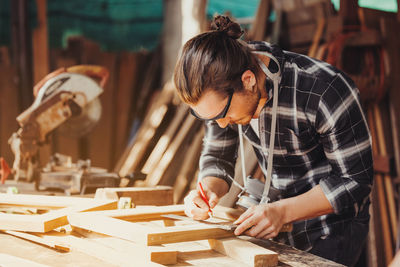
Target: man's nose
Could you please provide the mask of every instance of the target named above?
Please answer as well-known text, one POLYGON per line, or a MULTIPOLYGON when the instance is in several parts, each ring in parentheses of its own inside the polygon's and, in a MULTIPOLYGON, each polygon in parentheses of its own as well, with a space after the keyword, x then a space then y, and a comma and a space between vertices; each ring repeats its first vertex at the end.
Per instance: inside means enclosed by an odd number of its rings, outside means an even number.
POLYGON ((225 128, 227 127, 229 123, 229 119, 227 118, 224 118, 220 119, 216 120, 216 121, 220 128, 225 128))

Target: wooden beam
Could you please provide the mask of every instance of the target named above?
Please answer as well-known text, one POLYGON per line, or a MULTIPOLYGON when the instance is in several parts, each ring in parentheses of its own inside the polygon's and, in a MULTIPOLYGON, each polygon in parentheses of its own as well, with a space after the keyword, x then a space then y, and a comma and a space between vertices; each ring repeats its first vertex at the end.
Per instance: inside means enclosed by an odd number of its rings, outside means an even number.
POLYGON ((154 227, 142 225, 143 224, 133 223, 109 217, 93 214, 80 214, 77 213, 68 215, 68 221, 72 226, 81 228, 99 233, 121 238, 127 240, 140 244, 153 245, 200 240, 215 238, 233 237, 234 236, 233 232, 220 229, 216 226, 200 225, 176 226, 172 226, 162 230, 154 229, 154 227))
POLYGON ((33 261, 18 257, 2 253, 0 253, 0 261, 2 265, 0 266, 11 267, 25 266, 36 267, 50 267, 49 265, 39 264, 41 263, 33 262, 33 261))
POLYGON ((63 208, 73 206, 85 206, 84 208, 86 209, 98 207, 102 209, 107 209, 108 204, 109 205, 108 209, 112 209, 116 202, 112 200, 100 200, 88 198, 76 197, 52 196, 37 195, 23 194, 10 194, 0 193, 0 206, 15 206, 34 207, 38 207, 46 209, 52 209, 63 208))
POLYGON ((248 35, 248 39, 251 40, 259 40, 257 41, 265 40, 265 36, 267 28, 268 21, 271 10, 271 0, 260 0, 259 4, 255 18, 248 35))
POLYGON ((247 241, 236 238, 228 238, 224 239, 209 239, 210 248, 220 253, 230 257, 236 260, 240 261, 249 266, 260 267, 268 267, 277 266, 278 262, 278 253, 272 251, 247 241))
POLYGON ((33 59, 34 69, 33 67, 34 75, 34 84, 38 83, 38 82, 50 72, 49 61, 49 50, 48 41, 47 18, 47 0, 36 0, 37 11, 38 27, 33 30, 33 39, 32 43, 33 47, 33 59))
POLYGON ((132 202, 135 206, 140 205, 151 205, 158 206, 173 205, 173 188, 169 186, 159 186, 155 187, 129 187, 107 188, 98 188, 95 195, 95 199, 110 199, 117 200, 122 197, 131 197, 132 202))
POLYGON ((25 232, 11 231, 7 230, 2 232, 4 232, 4 233, 18 237, 27 240, 46 246, 57 250, 65 252, 69 252, 70 248, 67 246, 63 245, 63 242, 59 243, 47 240, 44 238, 33 234, 23 233, 25 232))
POLYGON ((183 104, 178 106, 175 115, 165 132, 160 138, 157 143, 147 160, 141 171, 147 174, 151 172, 155 169, 162 158, 169 145, 172 141, 177 132, 182 125, 182 124, 189 113, 189 109, 187 105, 183 104))
POLYGON ((168 167, 171 163, 178 150, 181 146, 183 142, 192 128, 196 124, 196 119, 192 116, 187 117, 182 126, 178 132, 176 136, 170 144, 168 148, 165 152, 158 164, 156 169, 155 167, 147 176, 146 181, 147 186, 153 186, 158 185, 168 167))
POLYGON ((216 226, 198 224, 200 225, 174 226, 168 227, 167 229, 158 231, 154 231, 147 234, 147 245, 158 245, 172 243, 192 241, 209 239, 213 238, 217 238, 234 237, 233 231, 227 231, 220 228, 216 226))
POLYGON ((168 205, 170 206, 148 207, 138 207, 133 209, 111 210, 104 211, 88 212, 88 214, 92 214, 97 215, 104 216, 121 219, 129 221, 136 221, 164 219, 161 215, 170 214, 184 215, 184 205, 168 205))
POLYGON ((68 215, 68 220, 71 226, 82 228, 88 230, 107 235, 120 238, 138 243, 139 244, 146 244, 146 234, 152 231, 151 227, 142 225, 137 223, 133 223, 109 217, 99 215, 95 214, 80 214, 76 213, 68 215))
MULTIPOLYGON (((139 259, 145 262, 153 262, 167 265, 172 264, 176 264, 177 262, 178 251, 171 248, 167 248, 160 246, 147 247, 125 240, 85 230, 85 229, 73 227, 73 232, 88 239, 88 241, 98 243, 110 248, 111 251, 115 250, 121 253, 126 253, 128 256, 126 260, 135 259, 139 259)), ((71 245, 73 247, 74 244, 72 242, 71 245)), ((86 252, 83 249, 82 252, 86 252)), ((97 256, 95 253, 93 256, 97 256)))
POLYGON ((46 206, 46 204, 52 207, 57 206, 59 207, 71 205, 70 207, 52 211, 41 215, 31 215, 9 214, 0 213, 0 230, 6 230, 22 231, 33 232, 47 232, 64 225, 68 224, 67 218, 67 214, 85 211, 90 211, 110 209, 117 209, 117 201, 101 201, 90 199, 86 199, 70 201, 68 200, 74 198, 32 195, 12 195, 0 194, 3 198, 0 204, 6 201, 6 205, 18 205, 22 206, 26 205, 30 206, 46 206), (16 199, 15 197, 21 196, 20 200, 16 199), (44 203, 43 200, 48 200, 49 203, 44 203), (5 199, 6 196, 11 198, 9 200, 5 199), (60 201, 58 204, 53 198, 60 201), (32 200, 32 204, 29 205, 29 200, 32 200))

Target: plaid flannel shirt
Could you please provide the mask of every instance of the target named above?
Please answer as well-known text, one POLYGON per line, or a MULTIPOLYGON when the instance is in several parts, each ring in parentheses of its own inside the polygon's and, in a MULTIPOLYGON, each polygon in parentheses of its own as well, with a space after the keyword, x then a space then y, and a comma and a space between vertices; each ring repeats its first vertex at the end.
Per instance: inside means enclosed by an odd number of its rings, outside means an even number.
MULTIPOLYGON (((256 51, 268 51, 279 61, 282 72, 279 87, 278 109, 273 164, 272 185, 281 191, 283 198, 293 197, 306 192, 319 184, 333 208, 335 213, 306 220, 295 222, 293 232, 282 236, 280 240, 303 250, 310 250, 315 240, 334 234, 340 235, 348 221, 355 220, 365 223, 369 222, 368 208, 370 203, 369 195, 371 190, 373 176, 371 138, 364 114, 360 103, 358 90, 353 82, 342 72, 328 64, 306 56, 282 50, 278 47, 264 42, 248 42, 249 47, 256 51)), ((215 122, 207 122, 200 163, 199 180, 209 175, 226 180, 230 186, 233 176, 239 142, 237 126, 232 124, 222 130, 215 122)), ((267 79, 266 88, 270 97, 259 115, 259 138, 250 125, 243 125, 244 136, 252 144, 262 170, 266 174, 270 130, 273 90, 272 82, 267 79)))

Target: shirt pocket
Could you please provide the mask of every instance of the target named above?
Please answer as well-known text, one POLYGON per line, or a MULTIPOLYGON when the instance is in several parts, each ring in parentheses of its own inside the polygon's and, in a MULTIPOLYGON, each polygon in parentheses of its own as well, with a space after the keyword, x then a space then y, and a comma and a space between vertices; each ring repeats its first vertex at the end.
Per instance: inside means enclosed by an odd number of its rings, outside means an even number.
POLYGON ((311 129, 307 129, 297 133, 293 130, 289 128, 286 128, 284 142, 286 150, 289 155, 296 155, 301 156, 305 155, 311 151, 317 146, 318 146, 317 137, 316 133, 312 132, 312 130, 311 129))

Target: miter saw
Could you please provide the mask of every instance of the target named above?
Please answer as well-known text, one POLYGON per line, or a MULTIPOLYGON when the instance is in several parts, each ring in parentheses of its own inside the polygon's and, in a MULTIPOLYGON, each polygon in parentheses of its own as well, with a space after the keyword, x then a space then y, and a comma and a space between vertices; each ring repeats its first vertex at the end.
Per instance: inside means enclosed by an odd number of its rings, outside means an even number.
POLYGON ((88 65, 79 65, 68 68, 61 68, 49 74, 34 87, 35 100, 31 106, 16 118, 21 128, 10 137, 9 143, 15 156, 12 171, 15 180, 24 179, 28 181, 41 180, 42 183, 56 177, 62 186, 61 176, 68 180, 66 177, 73 177, 65 183, 79 191, 82 187, 82 177, 86 177, 88 181, 101 185, 92 179, 91 173, 104 182, 106 186, 118 186, 120 178, 112 172, 108 177, 106 169, 95 168, 90 166, 90 161, 81 161, 85 164, 73 164, 58 160, 60 156, 53 156, 46 168, 42 169, 38 166, 38 148, 48 142, 49 134, 58 128, 69 135, 79 137, 89 132, 99 120, 101 115, 101 106, 99 97, 108 78, 109 74, 105 67, 88 65))

